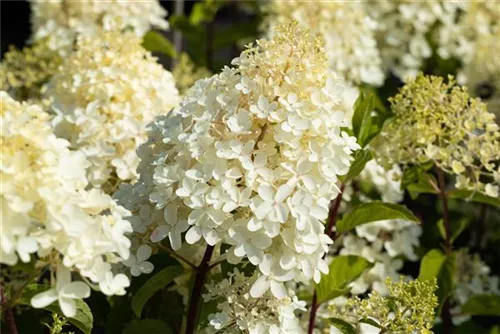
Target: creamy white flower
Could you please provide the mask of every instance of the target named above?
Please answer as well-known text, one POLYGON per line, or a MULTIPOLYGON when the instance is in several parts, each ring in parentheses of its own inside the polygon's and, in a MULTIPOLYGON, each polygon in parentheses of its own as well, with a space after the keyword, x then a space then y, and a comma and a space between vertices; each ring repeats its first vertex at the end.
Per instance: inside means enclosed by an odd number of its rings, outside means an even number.
POLYGON ((218 312, 209 315, 209 325, 216 330, 221 330, 227 333, 239 333, 243 332, 263 334, 271 333, 276 334, 298 334, 304 332, 294 311, 305 311, 305 301, 299 301, 292 291, 288 291, 284 288, 282 299, 277 299, 269 293, 265 293, 261 298, 257 299, 252 298, 248 292, 251 286, 255 285, 256 275, 247 277, 236 269, 233 272, 228 273, 228 277, 217 283, 213 282, 209 282, 206 286, 207 292, 203 297, 205 302, 215 299, 222 300, 217 306, 218 312))
POLYGON ((404 193, 401 189, 401 183, 402 173, 401 169, 398 165, 394 165, 390 170, 387 170, 378 164, 374 159, 368 162, 360 175, 360 179, 370 182, 380 194, 383 202, 390 202, 397 203, 403 200, 404 193))
POLYGON ((321 1, 315 1, 307 2, 291 0, 292 1, 271 1, 263 6, 264 11, 268 14, 264 24, 270 37, 274 35, 276 27, 287 22, 294 20, 303 28, 308 30, 313 34, 320 36, 325 40, 325 48, 331 68, 351 82, 355 84, 365 83, 377 86, 382 85, 385 75, 382 66, 382 61, 375 37, 376 27, 377 25, 365 10, 363 4, 359 2, 321 1))
POLYGON ((137 250, 136 255, 130 255, 128 259, 122 262, 125 266, 130 267, 130 273, 134 276, 138 276, 143 273, 148 274, 152 272, 154 268, 153 264, 147 260, 152 254, 152 248, 147 245, 141 245, 137 250))
POLYGON ((89 38, 79 38, 76 50, 63 64, 58 72, 49 83, 45 95, 51 102, 51 108, 57 115, 53 121, 58 135, 69 140, 73 148, 82 151, 91 163, 87 171, 88 179, 93 186, 103 187, 108 193, 113 193, 120 182, 136 180, 136 170, 139 160, 135 152, 136 147, 146 139, 145 127, 156 115, 166 113, 178 102, 178 94, 171 73, 165 70, 141 45, 141 40, 131 33, 108 32, 89 38))
POLYGON ((90 289, 88 285, 83 282, 71 282, 71 272, 66 268, 60 265, 57 269, 56 278, 57 279, 55 287, 51 289, 33 296, 31 300, 31 305, 36 308, 42 308, 51 304, 55 301, 58 301, 59 306, 66 317, 75 317, 77 309, 74 299, 88 298, 90 295, 90 289))
POLYGON ((322 272, 328 272, 328 267, 322 258, 332 241, 323 231, 330 201, 340 192, 337 186, 338 176, 347 173, 351 164, 353 151, 360 148, 354 139, 340 129, 346 126, 345 115, 353 108, 343 100, 343 83, 331 71, 319 40, 305 34, 294 25, 282 27, 272 41, 260 40, 233 61, 235 68, 224 68, 220 74, 197 82, 186 94, 179 106, 166 116, 157 117, 149 126, 149 140, 138 149, 140 180, 132 186, 122 188, 116 196, 123 205, 134 213, 133 222, 139 222, 136 230, 144 240, 159 241, 174 229, 176 235, 170 240, 172 248, 180 248, 180 234, 186 231, 184 239, 190 244, 202 242, 212 246, 221 243, 229 244, 228 261, 237 262, 246 258, 259 267, 262 275, 252 295, 263 295, 268 288, 278 297, 284 297, 283 283, 300 276, 319 281, 322 272), (143 219, 140 214, 146 204, 151 219, 143 219), (301 198, 308 208, 296 209, 295 205, 301 198))
POLYGON ((0 171, 2 183, 0 191, 1 223, 0 262, 9 265, 15 265, 19 259, 24 262, 29 262, 34 256, 60 271, 57 288, 44 296, 48 298, 58 298, 65 308, 65 314, 72 311, 71 292, 74 287, 85 283, 70 283, 68 270, 75 271, 95 283, 100 283, 112 274, 112 264, 118 263, 129 256, 130 241, 126 234, 132 231, 130 223, 123 218, 130 213, 115 203, 109 196, 96 189, 86 190, 87 184, 85 168, 89 165, 82 153, 70 151, 68 142, 55 136, 49 122, 49 115, 45 113, 37 106, 18 103, 4 92, 0 92, 0 111, 1 137, 0 171))
POLYGON ((105 31, 123 31, 127 29, 131 30, 140 38, 152 28, 168 29, 168 22, 164 19, 167 13, 157 0, 128 1, 120 0, 109 0, 105 1, 95 0, 82 0, 76 1, 54 0, 49 1, 39 0, 31 1, 33 40, 48 38, 49 44, 54 50, 58 50, 63 54, 69 53, 77 36, 82 35, 93 37, 105 31))

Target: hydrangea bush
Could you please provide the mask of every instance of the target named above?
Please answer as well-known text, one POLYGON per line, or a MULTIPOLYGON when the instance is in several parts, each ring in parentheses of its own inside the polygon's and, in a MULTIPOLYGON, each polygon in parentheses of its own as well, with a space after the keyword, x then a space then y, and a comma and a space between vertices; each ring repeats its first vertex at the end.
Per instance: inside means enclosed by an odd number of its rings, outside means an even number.
POLYGON ((246 333, 257 334, 342 333, 497 333, 500 329, 500 257, 497 250, 500 201, 500 134, 498 118, 499 63, 497 59, 500 5, 491 1, 365 1, 361 2, 237 1, 202 0, 188 5, 181 1, 59 1, 30 1, 32 33, 24 48, 12 48, 2 55, 0 88, 1 164, 0 280, 1 326, 8 333, 246 333))

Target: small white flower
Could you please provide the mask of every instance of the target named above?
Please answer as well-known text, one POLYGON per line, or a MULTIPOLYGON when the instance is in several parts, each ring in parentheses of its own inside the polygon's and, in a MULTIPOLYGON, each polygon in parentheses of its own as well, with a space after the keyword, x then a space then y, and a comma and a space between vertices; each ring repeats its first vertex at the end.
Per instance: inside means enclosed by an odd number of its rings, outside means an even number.
POLYGON ((153 264, 146 260, 150 258, 152 251, 151 247, 147 245, 141 245, 138 249, 136 255, 131 255, 127 260, 123 261, 123 264, 130 268, 130 273, 134 276, 139 276, 144 273, 144 274, 148 274, 152 272, 154 268, 153 264))

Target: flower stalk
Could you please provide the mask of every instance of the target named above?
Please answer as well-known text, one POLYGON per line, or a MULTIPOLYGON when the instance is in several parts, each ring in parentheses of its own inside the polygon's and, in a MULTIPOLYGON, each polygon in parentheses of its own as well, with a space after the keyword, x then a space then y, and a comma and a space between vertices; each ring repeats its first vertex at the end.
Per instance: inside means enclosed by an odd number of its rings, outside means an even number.
POLYGON ((13 310, 11 306, 10 307, 7 299, 4 293, 3 287, 0 287, 1 303, 2 312, 4 313, 5 320, 8 326, 8 332, 11 334, 16 334, 18 333, 16 324, 13 310))
POLYGON ((195 333, 196 328, 198 320, 199 312, 199 304, 201 300, 205 278, 210 268, 210 261, 214 250, 214 246, 208 245, 205 252, 202 260, 200 264, 196 269, 195 281, 192 288, 189 307, 187 321, 186 330, 186 334, 191 334, 195 333))
MULTIPOLYGON (((334 228, 336 224, 338 216, 338 212, 342 199, 343 192, 345 188, 345 184, 342 183, 340 187, 340 192, 336 198, 336 199, 332 201, 331 208, 329 212, 328 218, 328 222, 325 230, 326 234, 332 238, 333 241, 336 238, 334 228)), ((308 334, 312 334, 313 332, 316 315, 317 310, 319 306, 317 299, 317 294, 315 289, 313 296, 310 313, 308 328, 308 334)))

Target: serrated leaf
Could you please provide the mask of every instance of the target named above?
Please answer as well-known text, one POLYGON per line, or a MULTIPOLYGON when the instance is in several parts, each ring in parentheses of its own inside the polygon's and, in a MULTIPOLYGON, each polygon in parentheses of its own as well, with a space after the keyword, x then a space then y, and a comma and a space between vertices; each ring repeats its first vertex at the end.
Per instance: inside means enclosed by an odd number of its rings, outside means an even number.
MULTIPOLYGON (((69 322, 86 334, 90 334, 92 330, 93 326, 93 316, 91 311, 87 304, 81 299, 72 299, 75 303, 77 311, 74 317, 67 318, 69 322)), ((19 301, 19 303, 24 305, 31 306, 31 298, 37 294, 46 291, 50 289, 48 286, 39 284, 31 284, 25 287, 22 295, 19 301)), ((63 312, 60 308, 58 302, 55 302, 42 309, 64 316, 63 312)))
POLYGON ((349 170, 347 174, 346 175, 341 177, 341 180, 344 182, 350 181, 356 177, 362 172, 365 167, 366 163, 370 161, 372 158, 372 154, 370 151, 366 150, 358 150, 355 154, 355 159, 351 165, 349 170))
POLYGON ((454 289, 455 261, 455 256, 452 254, 447 255, 438 249, 433 249, 424 256, 422 260, 418 279, 423 281, 437 278, 438 289, 435 293, 438 298, 438 305, 436 313, 440 313, 444 301, 450 296, 454 289))
POLYGON ((476 295, 471 297, 462 307, 461 312, 469 315, 480 316, 500 316, 500 295, 491 295, 486 294, 482 295, 476 295))
POLYGON ((131 305, 133 310, 137 317, 141 317, 142 310, 147 301, 157 292, 162 289, 166 286, 176 278, 184 273, 183 267, 179 266, 170 266, 163 269, 157 273, 144 283, 133 296, 131 301, 131 305))
POLYGON ((402 219, 418 223, 419 221, 413 214, 412 212, 402 205, 391 203, 385 203, 378 201, 373 201, 375 202, 366 203, 356 206, 353 210, 345 214, 341 220, 337 224, 337 233, 342 233, 353 229, 357 226, 376 221, 392 219, 402 219))
POLYGON ((348 284, 355 280, 366 270, 374 266, 372 264, 362 257, 351 255, 345 256, 338 256, 333 259, 329 266, 329 274, 325 275, 322 275, 320 283, 316 285, 316 291, 318 302, 318 304, 345 294, 349 291, 348 284))
POLYGON ((178 57, 178 55, 174 45, 163 35, 155 31, 149 31, 143 38, 142 44, 145 49, 151 52, 159 52, 164 54, 174 59, 178 57))
POLYGON ((458 199, 463 199, 469 201, 486 204, 493 206, 500 209, 500 198, 496 198, 488 196, 482 193, 465 190, 456 190, 448 193, 449 198, 458 199))
POLYGON ((341 319, 337 318, 333 318, 329 319, 330 324, 337 328, 342 334, 356 334, 356 328, 351 324, 341 319))
POLYGON ((162 321, 157 319, 144 319, 142 320, 134 320, 129 323, 124 329, 122 333, 125 334, 169 334, 173 333, 169 326, 162 321))
MULTIPOLYGON (((451 236, 450 237, 450 243, 454 244, 453 243, 458 236, 463 232, 468 225, 470 221, 468 217, 463 217, 460 219, 456 220, 452 220, 450 223, 451 236)), ((440 233, 443 239, 446 239, 446 233, 444 225, 444 220, 440 219, 437 224, 440 233)))

